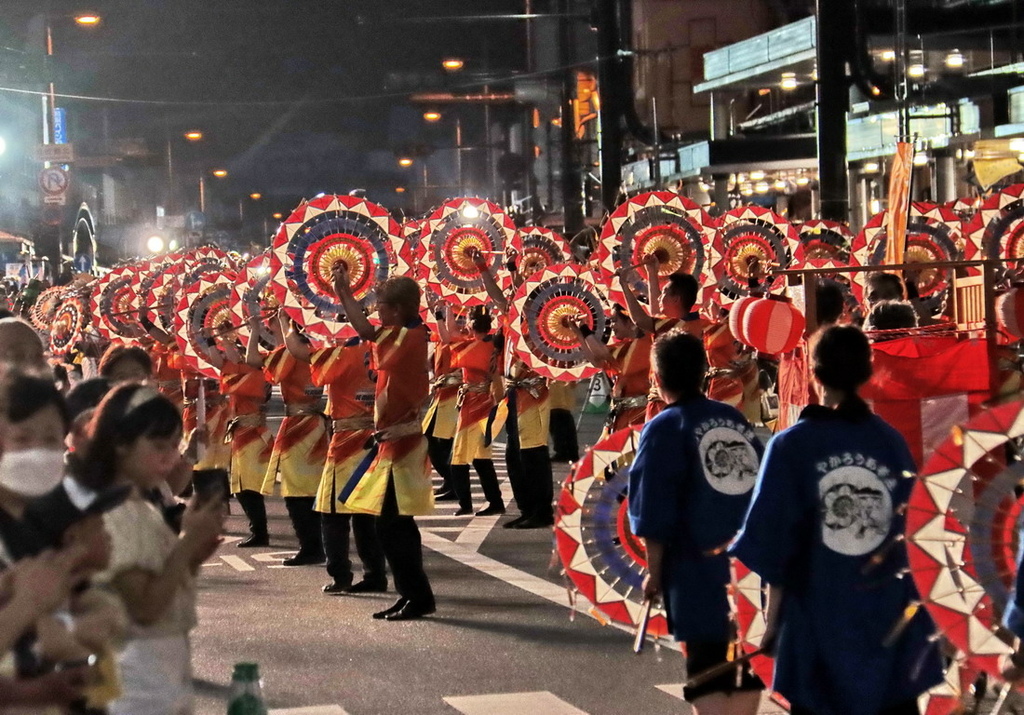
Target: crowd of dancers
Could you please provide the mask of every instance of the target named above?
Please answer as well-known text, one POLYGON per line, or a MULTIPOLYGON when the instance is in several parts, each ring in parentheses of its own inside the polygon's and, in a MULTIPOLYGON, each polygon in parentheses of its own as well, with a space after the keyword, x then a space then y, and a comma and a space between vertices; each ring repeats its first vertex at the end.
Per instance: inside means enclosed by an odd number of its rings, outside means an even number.
MULTIPOLYGON (((329 595, 387 592, 390 577, 399 598, 372 618, 390 622, 421 619, 437 609, 414 517, 431 513, 437 499, 458 501, 456 516, 501 516, 507 508, 494 464, 493 443, 504 429, 505 459, 517 516, 501 522, 504 528, 543 529, 554 525, 554 481, 548 445, 564 386, 528 366, 509 340, 510 296, 481 252, 469 252, 490 299, 488 306, 464 311, 430 300, 435 331, 422 321, 423 293, 416 279, 394 275, 376 286, 376 317, 372 324, 355 296, 346 264, 334 265, 332 288, 356 336, 317 347, 284 310, 251 317, 245 344, 230 324, 202 336, 204 357, 221 375, 216 381, 185 370, 172 337, 144 317, 141 345, 112 344, 100 352, 95 379, 57 380, 37 330, 16 316, 0 318, 0 557, 7 568, 0 580, 0 638, 6 639, 0 679, 0 704, 138 715, 192 712, 189 633, 196 624, 195 577, 221 543, 226 501, 200 492, 194 474, 222 469, 250 527, 239 548, 269 546, 266 499, 280 492, 300 547, 286 566, 326 565, 329 595), (285 413, 275 434, 267 427, 271 385, 280 389, 285 413), (475 471, 486 503, 473 504, 470 482, 475 471), (351 534, 362 571, 357 581, 349 552, 351 534), (442 477, 435 494, 431 467, 442 477), (265 352, 261 335, 277 346, 265 352)), ((943 679, 943 653, 911 580, 904 578, 903 513, 916 467, 902 436, 873 414, 857 392, 871 377, 871 342, 853 323, 841 285, 826 280, 816 289, 816 331, 805 344, 815 388, 799 421, 763 447, 752 429, 762 418, 760 369, 754 353, 735 342, 726 320, 698 312, 699 280, 681 271, 660 279, 654 256, 618 275, 625 304, 613 307, 610 343, 582 317, 567 322, 585 358, 611 378, 611 407, 604 433, 643 426, 629 481, 628 507, 632 531, 644 541, 649 571, 644 597, 664 602, 672 634, 684 644, 690 684, 683 694, 699 714, 755 713, 764 684, 736 652, 728 559, 738 557, 768 584, 766 651, 775 655, 774 690, 788 699, 794 713, 918 713, 916 698, 943 679), (648 295, 635 296, 628 271, 643 270, 648 295)), ((895 275, 869 277, 864 310, 867 328, 912 328, 920 321, 913 290, 895 275)), ((1004 675, 1022 675, 1016 654, 1004 675)), ((754 289, 760 268, 750 264, 754 289)))

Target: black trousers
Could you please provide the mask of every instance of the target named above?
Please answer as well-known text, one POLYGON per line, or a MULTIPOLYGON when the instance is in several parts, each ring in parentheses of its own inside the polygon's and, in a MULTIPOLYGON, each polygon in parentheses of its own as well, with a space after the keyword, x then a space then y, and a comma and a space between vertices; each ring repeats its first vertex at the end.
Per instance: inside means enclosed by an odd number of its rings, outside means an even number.
POLYGON ((550 457, 547 446, 524 449, 520 447, 516 399, 514 390, 510 395, 506 426, 507 440, 506 457, 509 479, 515 501, 522 514, 529 517, 552 518, 554 513, 553 502, 554 497, 553 476, 550 457))
POLYGON ((570 410, 560 409, 552 409, 550 415, 550 434, 555 460, 575 462, 579 459, 579 447, 576 426, 573 414, 570 410))
POLYGON ((287 511, 299 542, 299 553, 313 555, 319 555, 323 553, 323 544, 321 534, 319 515, 314 511, 315 497, 285 497, 284 499, 287 511))
MULTIPOLYGON (((918 715, 920 711, 916 701, 911 700, 883 709, 876 715, 918 715)), ((792 706, 791 711, 791 715, 814 715, 813 711, 800 706, 792 706)))
POLYGON ((254 536, 264 538, 268 537, 268 530, 267 517, 264 496, 259 492, 251 490, 244 490, 234 494, 248 520, 250 533, 254 536))
POLYGON ((451 478, 451 456, 454 440, 438 438, 433 436, 433 431, 436 420, 436 413, 425 433, 428 445, 428 456, 433 468, 442 478, 443 483, 440 490, 445 491, 453 489, 451 478))
MULTIPOLYGON (((503 501, 493 461, 489 459, 475 459, 472 464, 479 477, 488 506, 504 507, 503 501)), ((451 470, 452 485, 459 499, 460 508, 472 509, 469 465, 452 465, 451 470)))
POLYGON ((400 596, 417 602, 434 604, 434 597, 430 583, 423 567, 422 545, 419 531, 413 517, 399 514, 393 476, 389 480, 380 516, 376 518, 377 534, 393 577, 396 590, 400 596))
POLYGON ((383 584, 387 583, 385 557, 376 532, 376 517, 365 514, 331 513, 320 513, 322 538, 326 557, 326 571, 335 583, 350 584, 353 580, 352 563, 349 555, 350 529, 354 535, 356 550, 362 565, 363 580, 383 584))

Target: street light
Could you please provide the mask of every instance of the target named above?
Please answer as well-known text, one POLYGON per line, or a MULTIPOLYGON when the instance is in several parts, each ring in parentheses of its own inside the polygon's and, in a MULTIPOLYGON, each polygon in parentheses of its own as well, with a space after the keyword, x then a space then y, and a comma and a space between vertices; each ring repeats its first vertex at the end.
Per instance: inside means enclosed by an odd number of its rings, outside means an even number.
POLYGON ((395 188, 395 193, 401 194, 406 192, 406 188, 403 186, 399 186, 395 188))
POLYGON ((414 163, 414 159, 407 157, 402 157, 398 159, 398 165, 405 168, 411 167, 414 163))
POLYGON ((147 241, 147 249, 152 253, 156 254, 162 252, 165 246, 163 238, 158 235, 150 236, 147 241))
POLYGON ((249 198, 253 200, 253 201, 257 201, 261 199, 262 198, 262 194, 258 192, 254 192, 249 195, 249 198))
POLYGON ((197 130, 190 130, 183 135, 185 139, 191 142, 196 142, 202 140, 204 135, 201 131, 197 130))
POLYGON ((220 178, 224 178, 228 176, 227 170, 223 169, 216 169, 211 172, 214 177, 220 178))
POLYGON ((442 119, 442 113, 435 111, 428 111, 423 114, 424 120, 431 123, 436 123, 442 119))
POLYGON ((465 63, 462 59, 453 57, 451 58, 447 58, 442 61, 442 65, 445 70, 451 72, 455 72, 463 69, 465 63))
POLYGON ((272 214, 272 217, 277 220, 281 220, 283 218, 283 214, 279 212, 277 212, 272 214))
POLYGON ((76 23, 82 26, 92 27, 100 24, 101 18, 97 13, 82 13, 74 17, 76 23))

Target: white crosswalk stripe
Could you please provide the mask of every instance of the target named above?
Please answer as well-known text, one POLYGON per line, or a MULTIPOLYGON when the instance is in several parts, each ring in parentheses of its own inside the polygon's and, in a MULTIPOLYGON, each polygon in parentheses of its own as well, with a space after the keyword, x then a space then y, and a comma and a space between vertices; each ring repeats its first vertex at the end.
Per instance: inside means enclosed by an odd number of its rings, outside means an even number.
POLYGON ((525 712, 534 715, 587 715, 586 712, 575 707, 548 691, 494 694, 469 696, 449 697, 444 698, 445 702, 463 715, 520 715, 525 712))

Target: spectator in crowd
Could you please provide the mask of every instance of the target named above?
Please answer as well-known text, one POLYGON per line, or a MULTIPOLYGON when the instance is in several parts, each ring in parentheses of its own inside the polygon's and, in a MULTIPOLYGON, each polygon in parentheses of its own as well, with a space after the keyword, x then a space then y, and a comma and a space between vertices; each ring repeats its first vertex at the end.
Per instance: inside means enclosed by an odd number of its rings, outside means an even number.
POLYGON ((104 353, 99 362, 99 375, 115 385, 126 382, 143 382, 151 380, 153 375, 153 363, 149 355, 143 348, 136 346, 127 346, 120 344, 112 344, 104 353))
POLYGON ((132 488, 128 500, 104 516, 113 544, 110 567, 96 578, 107 586, 122 600, 129 617, 128 640, 119 658, 124 694, 109 706, 111 715, 159 715, 192 711, 190 632, 196 623, 195 577, 202 564, 220 545, 226 506, 217 500, 201 504, 195 497, 184 514, 180 537, 166 524, 163 515, 145 496, 169 477, 182 458, 178 450, 182 434, 182 419, 173 402, 146 385, 124 384, 111 391, 100 404, 93 419, 80 482, 96 491, 112 484, 127 484, 132 488))

